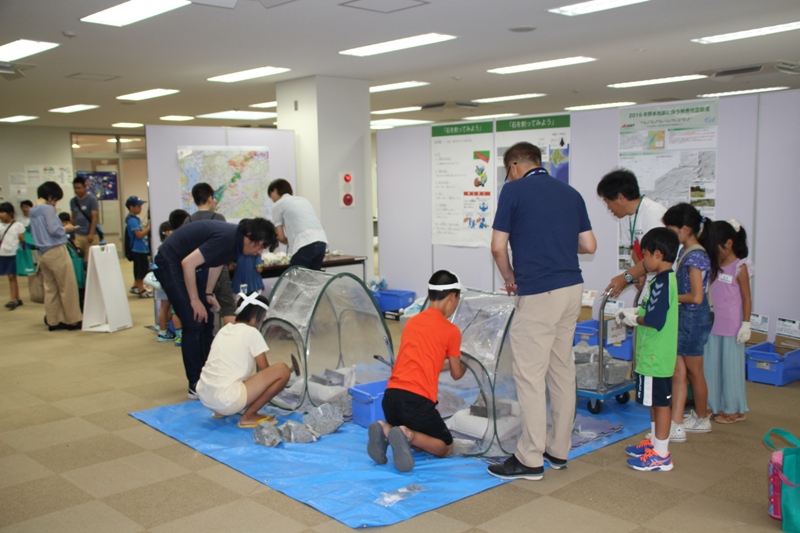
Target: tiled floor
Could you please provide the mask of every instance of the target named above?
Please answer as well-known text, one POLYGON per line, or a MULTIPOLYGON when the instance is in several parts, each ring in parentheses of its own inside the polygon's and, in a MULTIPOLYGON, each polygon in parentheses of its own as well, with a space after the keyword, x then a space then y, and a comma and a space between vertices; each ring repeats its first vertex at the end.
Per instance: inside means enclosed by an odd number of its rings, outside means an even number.
MULTIPOLYGON (((48 332, 42 322, 43 306, 27 302, 15 311, 0 310, 0 531, 116 532, 231 531, 328 532, 345 531, 349 528, 196 452, 129 417, 128 412, 187 400, 180 351, 169 343, 156 343, 155 333, 142 327, 153 323, 152 301, 130 297, 129 301, 135 327, 112 334, 58 331, 48 332)), ((621 443, 571 461, 568 470, 547 472, 544 481, 507 484, 390 527, 385 530, 436 533, 533 531, 562 532, 779 532, 780 526, 766 515, 766 465, 770 454, 760 441, 770 427, 783 427, 800 436, 800 381, 783 388, 748 383, 750 410, 747 422, 725 426, 715 424, 711 434, 689 436, 687 443, 671 445, 676 466, 670 473, 638 473, 626 467, 621 443)), ((0 280, 0 302, 9 300, 6 279, 0 280)), ((126 282, 130 283, 130 262, 121 261, 126 282)), ((394 337, 399 342, 397 322, 389 322, 394 337)))

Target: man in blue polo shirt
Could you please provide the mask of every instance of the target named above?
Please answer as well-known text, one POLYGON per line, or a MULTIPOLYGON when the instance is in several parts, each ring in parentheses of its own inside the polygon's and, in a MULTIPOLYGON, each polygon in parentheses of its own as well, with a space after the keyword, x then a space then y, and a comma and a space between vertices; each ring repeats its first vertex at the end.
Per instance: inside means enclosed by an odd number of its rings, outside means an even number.
POLYGON ((575 369, 571 351, 575 329, 580 310, 583 282, 577 254, 595 252, 596 244, 584 201, 576 190, 551 176, 541 166, 541 150, 530 143, 520 142, 508 149, 504 156, 508 182, 502 189, 493 226, 492 253, 509 294, 517 294, 514 318, 510 333, 514 360, 513 371, 522 418, 522 431, 515 454, 504 462, 489 466, 489 473, 499 478, 539 480, 543 477, 543 461, 547 460, 552 468, 559 469, 566 467, 574 420, 575 400, 575 369), (546 389, 549 389, 553 425, 551 431, 547 432, 546 389), (508 254, 509 243, 513 256, 513 267, 508 254))

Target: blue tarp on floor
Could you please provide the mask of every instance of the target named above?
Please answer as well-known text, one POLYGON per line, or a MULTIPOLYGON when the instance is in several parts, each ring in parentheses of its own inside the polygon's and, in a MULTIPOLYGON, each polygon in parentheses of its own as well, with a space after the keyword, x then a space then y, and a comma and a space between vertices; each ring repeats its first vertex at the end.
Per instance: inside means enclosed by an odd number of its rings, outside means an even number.
MULTIPOLYGON (((353 528, 390 525, 505 483, 486 472, 487 462, 481 459, 456 457, 439 459, 422 452, 415 453, 416 466, 412 472, 400 473, 394 468, 390 453, 388 465, 376 465, 366 454, 367 430, 352 423, 343 424, 336 434, 323 436, 318 442, 304 444, 284 443, 275 448, 267 448, 253 443, 253 431, 237 428, 238 416, 212 420, 210 411, 194 401, 132 413, 133 417, 200 452, 353 528), (427 489, 388 507, 375 503, 382 493, 394 491, 416 483, 427 489)), ((581 407, 578 414, 622 424, 623 429, 574 449, 570 454, 571 459, 621 440, 649 428, 649 410, 631 403, 621 405, 614 401, 608 401, 599 415, 591 415, 581 407)), ((281 424, 288 419, 301 421, 301 414, 278 416, 281 424)), ((620 461, 624 460, 624 452, 620 451, 620 461)))

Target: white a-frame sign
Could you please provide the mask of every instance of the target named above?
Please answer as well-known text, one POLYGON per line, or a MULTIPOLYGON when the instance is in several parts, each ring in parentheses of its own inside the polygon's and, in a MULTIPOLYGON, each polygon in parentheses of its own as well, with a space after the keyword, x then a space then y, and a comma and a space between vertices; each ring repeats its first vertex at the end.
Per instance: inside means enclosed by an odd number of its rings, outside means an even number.
POLYGON ((90 250, 87 275, 82 330, 93 332, 113 332, 132 327, 132 320, 126 292, 115 244, 91 246, 90 250))

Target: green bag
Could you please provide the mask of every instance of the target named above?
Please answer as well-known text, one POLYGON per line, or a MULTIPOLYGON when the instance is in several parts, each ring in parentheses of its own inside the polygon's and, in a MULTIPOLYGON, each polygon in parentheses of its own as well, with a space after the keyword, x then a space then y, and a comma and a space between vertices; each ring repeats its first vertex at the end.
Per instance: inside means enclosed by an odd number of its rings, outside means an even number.
POLYGON ((764 442, 775 451, 772 456, 769 467, 769 494, 770 505, 769 514, 774 518, 782 519, 782 530, 786 533, 800 533, 800 440, 790 433, 784 430, 773 428, 764 436, 764 442), (779 435, 795 447, 778 448, 770 441, 773 434, 779 435), (780 505, 780 513, 775 507, 780 505))
POLYGON ((16 253, 16 276, 27 276, 33 274, 36 270, 31 251, 25 243, 21 243, 16 253))
POLYGON ((77 285, 79 289, 85 288, 86 278, 86 273, 84 269, 84 263, 82 258, 78 256, 72 248, 73 247, 68 246, 68 250, 72 261, 73 267, 76 277, 77 285))

